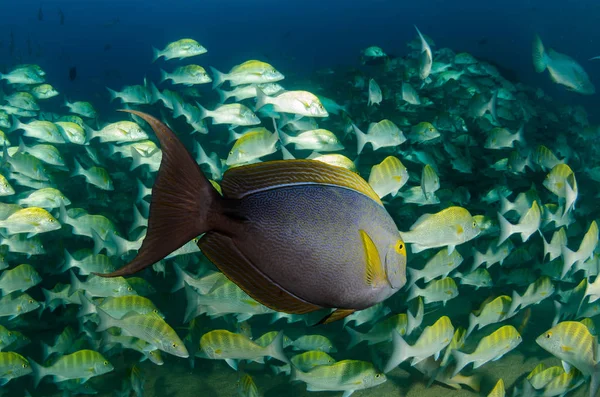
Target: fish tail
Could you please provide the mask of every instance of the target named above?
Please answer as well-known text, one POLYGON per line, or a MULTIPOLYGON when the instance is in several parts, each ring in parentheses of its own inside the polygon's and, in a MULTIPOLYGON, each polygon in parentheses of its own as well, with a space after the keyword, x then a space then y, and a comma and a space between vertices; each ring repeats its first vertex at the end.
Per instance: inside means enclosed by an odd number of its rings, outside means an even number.
POLYGON ((285 354, 283 344, 284 336, 283 331, 280 331, 274 339, 266 348, 269 355, 270 356, 283 362, 291 365, 290 361, 285 354))
POLYGON ((203 173, 188 151, 175 134, 163 123, 150 115, 132 110, 126 110, 145 120, 152 127, 160 142, 163 155, 152 193, 147 233, 136 257, 123 268, 102 276, 113 277, 133 274, 156 263, 200 234, 215 230, 227 235, 234 235, 239 231, 240 221, 225 214, 224 203, 219 194, 203 173))
POLYGON ((160 92, 156 86, 153 82, 149 82, 148 85, 150 89, 151 97, 151 103, 153 104, 157 102, 158 100, 162 100, 162 96, 160 92))
POLYGON ((268 104, 268 96, 258 87, 256 87, 257 98, 256 102, 255 111, 257 111, 264 106, 268 104))
POLYGON ((284 161, 285 160, 294 160, 295 158, 292 153, 288 150, 282 145, 281 144, 281 149, 284 161))
POLYGON ((114 320, 107 312, 102 309, 98 307, 96 307, 96 313, 98 314, 99 318, 99 322, 96 329, 96 332, 101 332, 106 330, 114 326, 114 320))
POLYGON ((384 374, 390 371, 396 367, 401 363, 406 360, 409 355, 409 351, 410 347, 398 332, 395 329, 393 332, 393 350, 391 355, 384 369, 384 374))
POLYGON ((543 72, 547 66, 547 59, 544 46, 538 34, 535 34, 534 37, 532 49, 533 65, 536 72, 539 73, 543 72))
POLYGON ((498 239, 497 246, 499 246, 511 236, 514 232, 514 225, 513 225, 509 222, 500 214, 498 214, 499 223, 500 229, 500 235, 498 239))
POLYGON ((175 273, 175 278, 176 276, 175 282, 171 290, 171 294, 185 287, 184 274, 184 272, 179 265, 175 262, 173 264, 173 269, 175 273))
POLYGON ((46 376, 46 372, 45 367, 42 366, 33 360, 32 358, 28 357, 28 361, 30 365, 32 370, 32 374, 34 378, 34 387, 38 388, 36 387, 40 384, 39 383, 44 376, 46 376))
POLYGON ((160 58, 160 57, 164 55, 160 53, 162 52, 161 51, 154 47, 152 47, 153 54, 153 58, 152 63, 153 63, 160 58))
POLYGON ((24 126, 16 116, 12 115, 11 118, 11 127, 6 132, 10 133, 18 129, 22 129, 23 127, 24 126))
POLYGON ((451 353, 455 360, 456 364, 454 371, 452 376, 456 376, 464 367, 470 363, 469 356, 468 354, 461 352, 457 350, 453 350, 451 353))
POLYGON ((85 294, 81 293, 80 295, 81 307, 78 313, 77 314, 77 318, 80 318, 97 312, 96 307, 96 306, 85 294))
POLYGON ((357 154, 360 155, 364 147, 367 142, 367 134, 363 133, 356 125, 352 124, 356 137, 357 141, 357 154))
POLYGON ((563 246, 561 250, 562 255, 563 259, 563 266, 561 274, 561 276, 563 279, 573 265, 577 260, 577 253, 571 250, 567 247, 563 246))
POLYGON ((420 296, 417 301, 417 308, 414 317, 411 310, 407 310, 407 322, 406 335, 410 335, 413 331, 421 325, 424 317, 424 307, 423 300, 420 296))
POLYGON ((143 216, 138 208, 134 203, 133 205, 133 221, 129 231, 130 234, 134 231, 139 228, 145 228, 147 225, 147 220, 143 216))
POLYGON ((349 349, 353 348, 355 346, 360 343, 364 340, 364 334, 361 333, 349 327, 345 327, 350 337, 350 342, 347 347, 349 349))
POLYGON ((466 332, 465 333, 465 338, 469 336, 476 328, 478 325, 478 320, 476 316, 472 313, 470 313, 469 316, 469 325, 466 332))
POLYGON ((184 323, 188 323, 201 313, 203 309, 201 299, 202 296, 194 289, 188 285, 184 285, 185 292, 186 296, 186 301, 187 303, 184 316, 184 323))
POLYGON ((115 99, 119 97, 119 96, 118 92, 107 87, 105 88, 108 90, 110 98, 110 102, 114 101, 115 99))
POLYGON ((61 269, 61 273, 75 266, 75 261, 72 255, 65 249, 64 251, 63 249, 63 254, 65 261, 61 269))
POLYGON ((498 92, 499 91, 495 90, 487 105, 486 109, 487 109, 494 120, 497 120, 497 100, 498 92))
POLYGON ((42 352, 42 356, 44 361, 53 353, 50 346, 47 344, 43 342, 41 342, 42 352))
POLYGON ((210 66, 213 76, 213 82, 212 87, 213 89, 217 88, 224 83, 226 76, 225 74, 221 72, 214 68, 215 67, 210 66))
POLYGON ((161 68, 160 71, 160 81, 163 82, 169 79, 170 78, 168 74, 165 70, 161 68))
POLYGON ((199 110, 200 121, 208 117, 210 117, 210 115, 209 111, 197 102, 196 103, 196 104, 199 110))
POLYGON ((182 116, 185 116, 185 110, 182 103, 178 101, 173 101, 172 108, 173 106, 173 118, 178 118, 182 116))
POLYGON ((508 318, 512 316, 512 315, 516 313, 517 309, 522 303, 522 297, 515 291, 513 291, 511 303, 511 305, 509 309, 505 318, 508 318))
POLYGON ((70 283, 69 296, 73 294, 78 290, 82 288, 80 280, 76 277, 73 271, 69 271, 70 283))
POLYGON ((230 96, 229 93, 224 90, 218 89, 216 89, 216 91, 219 96, 219 103, 224 103, 228 100, 230 96))

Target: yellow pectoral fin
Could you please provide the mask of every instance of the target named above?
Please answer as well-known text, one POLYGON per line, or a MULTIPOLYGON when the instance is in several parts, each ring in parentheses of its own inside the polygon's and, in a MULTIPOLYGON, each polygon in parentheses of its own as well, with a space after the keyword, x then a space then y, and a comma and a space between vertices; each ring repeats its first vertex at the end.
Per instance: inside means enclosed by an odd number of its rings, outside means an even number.
POLYGON ((570 346, 562 345, 561 348, 562 351, 565 352, 571 352, 573 350, 570 346))
POLYGON ((359 230, 363 244, 366 258, 365 273, 365 280, 367 284, 373 287, 386 283, 386 279, 385 272, 383 268, 377 248, 367 233, 363 230, 359 230))

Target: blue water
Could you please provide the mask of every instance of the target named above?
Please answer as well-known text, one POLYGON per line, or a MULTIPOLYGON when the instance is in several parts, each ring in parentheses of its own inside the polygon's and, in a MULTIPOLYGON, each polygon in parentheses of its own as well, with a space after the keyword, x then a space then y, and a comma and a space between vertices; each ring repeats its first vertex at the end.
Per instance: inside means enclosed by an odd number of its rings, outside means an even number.
POLYGON ((289 73, 307 75, 318 69, 356 63, 359 51, 370 45, 378 45, 391 54, 402 56, 408 52, 405 43, 415 38, 414 24, 435 41, 438 48, 449 47, 457 52, 466 51, 516 72, 523 83, 544 88, 550 95, 560 95, 566 102, 584 104, 590 109, 599 104, 596 97, 582 97, 551 84, 547 76, 535 74, 531 64, 531 40, 535 32, 540 34, 546 46, 568 54, 581 62, 593 81, 600 81, 600 61, 586 61, 600 53, 600 32, 597 28, 600 4, 592 0, 569 1, 567 5, 559 1, 411 1, 377 0, 372 1, 314 0, 282 2, 277 0, 240 1, 220 0, 190 1, 95 0, 77 1, 5 1, 2 7, 0 64, 7 64, 9 31, 14 31, 17 52, 23 62, 37 62, 53 77, 53 81, 70 97, 106 95, 104 88, 140 83, 143 76, 158 77, 158 69, 149 67, 152 46, 161 48, 169 42, 182 37, 194 37, 209 50, 199 63, 223 69, 251 58, 262 59, 289 73), (68 82, 68 69, 77 66, 78 77, 75 82, 68 82), (27 55, 27 36, 32 40, 34 56, 27 55), (59 26, 58 8, 65 14, 65 25, 59 26), (44 15, 43 21, 38 21, 37 13, 41 3, 44 15), (39 45, 42 55, 35 57, 39 45), (103 50, 108 43, 111 50, 103 50))

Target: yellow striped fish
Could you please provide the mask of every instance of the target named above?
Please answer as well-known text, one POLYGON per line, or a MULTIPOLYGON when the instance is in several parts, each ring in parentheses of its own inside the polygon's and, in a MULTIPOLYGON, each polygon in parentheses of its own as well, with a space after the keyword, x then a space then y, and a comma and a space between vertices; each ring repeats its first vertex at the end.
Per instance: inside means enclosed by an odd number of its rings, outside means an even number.
POLYGON ((527 376, 527 380, 531 385, 535 389, 540 389, 544 388, 547 384, 559 375, 564 374, 564 368, 557 366, 546 368, 542 362, 527 376))
POLYGON ((442 279, 429 282, 425 287, 421 289, 417 285, 413 285, 410 290, 407 300, 411 300, 419 296, 423 298, 425 304, 436 302, 443 302, 444 306, 447 301, 458 296, 458 288, 454 280, 450 276, 442 279))
POLYGON ((258 389, 251 376, 245 373, 237 382, 237 392, 240 397, 259 397, 260 395, 258 389))
POLYGON ((552 168, 561 163, 561 162, 551 150, 547 147, 543 145, 538 145, 534 152, 532 153, 531 158, 532 162, 536 164, 542 168, 542 170, 552 169, 552 168))
POLYGON ((353 360, 344 360, 334 364, 319 366, 307 372, 300 372, 292 365, 291 380, 297 380, 307 383, 307 391, 345 391, 344 395, 347 396, 351 395, 353 391, 374 387, 383 383, 387 380, 385 375, 377 371, 371 363, 363 361, 353 360))
POLYGON ((13 352, 0 352, 0 386, 3 386, 11 380, 23 376, 30 374, 32 370, 28 361, 24 357, 17 353, 13 352))
POLYGON ((451 355, 452 351, 459 349, 461 349, 464 345, 465 340, 467 335, 466 333, 466 329, 462 327, 458 327, 455 332, 450 343, 446 348, 444 355, 440 364, 441 367, 445 367, 449 362, 451 355))
POLYGON ((9 294, 16 291, 24 291, 38 284, 43 280, 34 267, 28 264, 20 264, 14 268, 3 272, 0 276, 0 289, 3 295, 9 294))
POLYGON ((536 340, 537 344, 553 355, 576 368, 586 377, 591 377, 590 392, 591 397, 595 396, 600 384, 599 368, 597 357, 598 342, 585 325, 580 322, 574 321, 565 321, 558 324, 549 330, 540 335, 536 340))
POLYGON ((131 312, 126 315, 121 319, 117 319, 111 316, 100 308, 97 308, 97 313, 99 317, 100 321, 96 330, 98 332, 104 331, 111 327, 117 327, 129 333, 130 335, 143 340, 155 347, 167 353, 186 358, 190 355, 183 343, 175 331, 158 315, 154 313, 142 314, 131 312))
POLYGON ((47 376, 52 376, 58 381, 72 379, 81 379, 83 383, 92 377, 111 372, 114 368, 111 363, 104 358, 100 353, 92 350, 81 350, 74 353, 61 357, 49 367, 44 367, 30 359, 30 363, 32 368, 34 379, 34 384, 36 388, 43 377, 47 376))
MULTIPOLYGON (((564 372, 558 376, 553 379, 545 386, 543 395, 548 396, 562 396, 567 394, 568 392, 577 388, 584 383, 584 378, 579 371, 575 368, 571 368, 569 372, 564 372)), ((592 390, 590 392, 590 397, 595 397, 595 394, 591 394, 592 390)))
POLYGON ((294 341, 292 344, 293 349, 298 350, 319 350, 327 353, 336 352, 337 350, 331 341, 327 337, 320 335, 303 335, 294 341))
POLYGON ((260 346, 244 336, 225 330, 214 330, 203 335, 200 340, 200 349, 204 354, 204 358, 225 360, 232 368, 237 370, 237 362, 234 360, 250 360, 263 363, 265 356, 269 356, 289 364, 289 360, 283 351, 283 331, 279 333, 272 343, 265 347, 260 346))
POLYGON ((397 195, 398 191, 408 182, 408 172, 406 168, 399 159, 393 156, 388 156, 380 163, 373 166, 370 173, 368 181, 369 184, 381 199, 389 194, 393 197, 397 195))
POLYGON ((365 340, 370 345, 388 341, 392 338, 394 331, 400 334, 400 336, 404 336, 407 332, 408 324, 408 316, 404 312, 390 317, 375 324, 368 332, 364 333, 359 332, 349 327, 345 327, 350 336, 350 342, 347 348, 349 349, 365 340))
POLYGON ((424 195, 427 199, 436 192, 440 187, 440 181, 438 176, 436 172, 432 166, 427 163, 422 170, 421 183, 421 187, 424 195))
POLYGON ((451 342, 454 332, 454 328, 450 320, 447 316, 442 316, 432 325, 425 328, 415 343, 411 346, 406 343, 400 334, 394 331, 393 338, 393 350, 390 358, 383 371, 387 373, 410 357, 413 358, 411 365, 414 365, 432 355, 437 360, 442 350, 451 342))
POLYGON ((515 328, 511 325, 505 325, 486 337, 482 338, 474 352, 469 354, 456 350, 452 353, 456 361, 456 367, 453 374, 458 374, 467 364, 474 363, 473 368, 475 369, 490 361, 496 360, 512 350, 522 342, 521 336, 515 328))

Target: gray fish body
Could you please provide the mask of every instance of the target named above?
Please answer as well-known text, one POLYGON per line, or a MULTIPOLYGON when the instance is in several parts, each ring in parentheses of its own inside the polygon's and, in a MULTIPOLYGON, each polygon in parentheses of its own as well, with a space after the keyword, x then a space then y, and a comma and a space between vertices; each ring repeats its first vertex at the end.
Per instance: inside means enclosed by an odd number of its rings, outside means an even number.
POLYGON ((363 230, 370 236, 378 250, 383 264, 390 244, 398 239, 397 227, 384 208, 370 198, 358 192, 340 187, 321 185, 298 185, 274 188, 251 194, 241 199, 239 213, 248 219, 248 230, 242 237, 233 240, 236 245, 260 271, 285 290, 307 302, 324 307, 351 308, 362 309, 384 300, 395 292, 389 283, 377 288, 370 287, 365 280, 365 261, 356 258, 365 258, 365 249, 357 230, 363 230))

